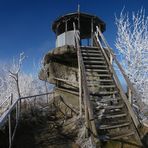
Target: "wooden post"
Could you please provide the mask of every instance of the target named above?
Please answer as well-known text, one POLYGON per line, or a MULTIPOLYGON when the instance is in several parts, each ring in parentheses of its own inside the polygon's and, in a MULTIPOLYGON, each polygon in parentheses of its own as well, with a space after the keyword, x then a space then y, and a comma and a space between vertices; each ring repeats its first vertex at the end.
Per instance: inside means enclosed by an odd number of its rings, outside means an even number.
POLYGON ((58 44, 58 30, 60 23, 58 23, 56 27, 56 48, 58 44))
POLYGON ((128 99, 131 105, 132 105, 132 92, 130 88, 128 86, 128 99))
MULTIPOLYGON (((47 78, 46 77, 45 85, 46 93, 48 93, 47 82, 47 78)), ((46 95, 47 101, 47 105, 48 103, 48 94, 46 95)))
POLYGON ((11 112, 8 117, 9 130, 9 148, 11 148, 12 144, 12 135, 11 122, 11 112))
POLYGON ((13 94, 11 93, 10 97, 10 101, 9 108, 10 108, 13 102, 13 94))
POLYGON ((110 60, 111 66, 113 63, 113 57, 111 53, 110 54, 110 60))
MULTIPOLYGON (((9 132, 9 148, 11 148, 12 144, 12 134, 11 121, 11 112, 8 116, 8 120, 9 132)), ((10 108, 13 102, 13 94, 11 92, 10 101, 10 108)))
POLYGON ((93 18, 91 18, 91 45, 93 48, 93 31, 94 33, 93 28, 93 18))
POLYGON ((65 46, 67 43, 67 20, 65 20, 65 46))
MULTIPOLYGON (((78 67, 79 81, 79 112, 80 118, 82 115, 82 75, 81 66, 80 62, 81 64, 80 57, 80 52, 78 48, 77 51, 77 55, 78 63, 78 67)), ((78 40, 80 39, 76 39, 76 47, 79 46, 80 41, 78 40)), ((74 22, 73 25, 75 34, 76 36, 76 27, 74 22)), ((79 19, 78 22, 78 29, 80 27, 79 24, 79 19)))
MULTIPOLYGON (((18 77, 19 77, 17 72, 16 77, 16 81, 18 94, 19 98, 20 98, 22 97, 21 96, 19 85, 19 81, 18 77)), ((20 106, 19 104, 20 108, 20 110, 19 110, 21 114, 21 108, 22 104, 21 99, 20 100, 19 102, 20 106)))
POLYGON ((79 112, 80 116, 81 118, 82 116, 82 82, 81 71, 80 64, 79 66, 79 102, 80 114, 79 112))
POLYGON ((17 101, 16 108, 16 124, 18 121, 18 103, 17 101))

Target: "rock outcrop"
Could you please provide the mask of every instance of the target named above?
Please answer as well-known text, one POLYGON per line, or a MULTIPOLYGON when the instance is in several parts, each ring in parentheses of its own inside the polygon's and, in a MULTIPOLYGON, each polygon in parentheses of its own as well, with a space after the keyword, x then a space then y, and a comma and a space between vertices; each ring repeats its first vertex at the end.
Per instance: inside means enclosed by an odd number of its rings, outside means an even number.
POLYGON ((63 99, 67 99, 65 101, 71 104, 72 103, 77 106, 78 104, 78 94, 77 96, 78 90, 78 69, 77 56, 77 52, 74 46, 64 45, 66 46, 59 47, 54 49, 50 52, 47 53, 44 58, 43 68, 41 70, 39 74, 39 78, 44 81, 46 81, 56 86, 56 94, 62 96, 63 99))
MULTIPOLYGON (((77 86, 78 78, 78 71, 76 50, 73 46, 69 46, 67 45, 65 46, 56 48, 52 51, 46 54, 44 58, 44 66, 41 70, 39 74, 39 78, 42 80, 47 81, 50 83, 57 85, 57 84, 58 79, 60 79, 68 83, 68 82, 72 84, 77 86)), ((59 83, 58 85, 63 85, 59 83)))

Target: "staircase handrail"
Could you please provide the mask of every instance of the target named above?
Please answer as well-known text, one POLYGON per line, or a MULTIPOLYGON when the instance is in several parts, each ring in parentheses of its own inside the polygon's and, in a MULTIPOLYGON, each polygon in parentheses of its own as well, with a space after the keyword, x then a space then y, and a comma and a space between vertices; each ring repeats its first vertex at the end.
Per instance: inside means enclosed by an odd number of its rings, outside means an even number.
POLYGON ((17 99, 13 102, 10 103, 12 103, 8 110, 5 111, 2 115, 1 117, 0 115, 0 128, 5 124, 8 119, 8 123, 9 137, 9 148, 13 147, 12 146, 12 143, 14 139, 17 127, 18 127, 19 120, 21 112, 21 105, 20 101, 26 99, 36 98, 37 97, 47 95, 54 93, 54 91, 46 93, 45 93, 34 95, 23 97, 21 97, 17 99), (16 119, 15 123, 13 131, 12 132, 12 127, 11 118, 12 112, 16 107, 16 112, 15 121, 16 119))
MULTIPOLYGON (((85 109, 85 113, 86 127, 86 131, 87 131, 86 135, 88 136, 88 130, 91 130, 93 135, 91 136, 95 137, 99 137, 98 136, 95 123, 94 121, 94 117, 92 107, 90 100, 89 91, 87 87, 87 82, 86 77, 85 68, 81 52, 80 46, 79 42, 80 44, 80 35, 79 31, 76 31, 75 23, 73 23, 75 36, 74 35, 75 39, 76 45, 75 44, 77 51, 78 61, 79 75, 80 73, 79 78, 79 92, 81 89, 81 93, 82 93, 82 89, 83 91, 83 99, 85 109)), ((82 95, 82 94, 79 94, 81 97, 82 95)))
POLYGON ((109 51, 110 55, 110 56, 114 56, 113 52, 111 51, 109 50, 111 50, 105 39, 98 26, 97 27, 97 32, 95 33, 95 37, 97 38, 95 38, 98 44, 98 45, 101 49, 106 59, 109 66, 110 71, 113 73, 113 76, 116 84, 120 92, 121 96, 123 99, 129 111, 135 126, 138 127, 139 127, 140 123, 140 122, 136 116, 131 106, 131 103, 130 105, 126 95, 125 94, 123 90, 122 85, 121 85, 117 75, 112 65, 111 60, 110 62, 106 52, 103 48, 103 47, 99 38, 100 37, 101 37, 101 38, 103 42, 106 46, 108 51, 109 51), (99 37, 97 36, 99 35, 99 37))
MULTIPOLYGON (((104 35, 103 35, 98 26, 96 26, 98 34, 99 34, 102 40, 107 48, 107 50, 109 53, 109 55, 110 53, 118 67, 122 74, 128 86, 128 87, 135 96, 137 96, 137 98, 140 98, 139 92, 138 94, 137 92, 130 80, 126 74, 126 73, 119 62, 118 61, 115 54, 114 54, 112 50, 105 39, 104 35)), ((129 100, 131 104, 132 106, 132 100, 129 100)))

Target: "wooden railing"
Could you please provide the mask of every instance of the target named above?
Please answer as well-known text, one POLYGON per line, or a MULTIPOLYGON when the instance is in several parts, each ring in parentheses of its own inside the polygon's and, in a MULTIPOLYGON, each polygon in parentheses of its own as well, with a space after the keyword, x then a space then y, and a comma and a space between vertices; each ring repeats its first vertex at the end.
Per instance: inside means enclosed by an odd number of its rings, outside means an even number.
MULTIPOLYGON (((18 125, 21 113, 22 107, 21 100, 27 100, 34 99, 34 101, 32 101, 34 105, 36 105, 36 101, 38 97, 41 97, 51 95, 55 92, 54 91, 52 92, 36 95, 24 97, 19 98, 14 101, 12 101, 13 99, 12 94, 10 99, 9 97, 11 103, 5 112, 3 112, 3 113, 0 117, 0 129, 7 121, 8 119, 8 123, 9 137, 9 148, 13 147, 12 146, 12 145, 15 135, 18 125), (13 130, 12 129, 12 111, 13 113, 13 121, 15 118, 15 124, 13 130), (15 117, 14 114, 14 110, 15 112, 15 117)), ((4 103, 2 103, 0 107, 5 104, 5 100, 4 103)), ((50 101, 47 101, 49 104, 51 100, 48 100, 50 101)), ((46 99, 48 98, 46 97, 45 97, 46 99)), ((8 100, 7 100, 8 102, 10 101, 8 100)), ((52 100, 52 97, 51 98, 52 100)))
POLYGON ((127 107, 129 112, 136 127, 137 127, 141 124, 140 123, 134 112, 132 108, 131 93, 136 94, 137 96, 137 94, 132 84, 127 76, 124 71, 122 67, 118 61, 112 50, 109 46, 103 35, 98 26, 96 28, 97 30, 95 34, 95 38, 94 39, 96 44, 100 49, 101 47, 102 52, 104 55, 107 62, 109 66, 109 68, 111 72, 113 75, 113 77, 122 97, 127 107), (116 65, 117 63, 117 65, 123 76, 126 82, 129 89, 129 94, 130 92, 128 99, 124 92, 117 75, 112 65, 113 63, 114 61, 116 65), (107 50, 104 50, 105 49, 107 50))
POLYGON ((80 115, 82 115, 82 104, 84 104, 85 119, 86 125, 85 124, 86 130, 86 136, 89 137, 91 134, 91 137, 94 145, 94 141, 97 140, 99 141, 99 139, 95 139, 95 137, 98 137, 98 135, 96 127, 94 118, 92 105, 90 101, 89 91, 87 85, 86 74, 83 60, 81 52, 80 43, 79 45, 80 41, 80 36, 78 31, 76 31, 75 23, 74 25, 73 23, 74 27, 75 35, 75 39, 76 45, 75 45, 77 50, 78 64, 79 80, 79 99, 80 111, 80 115), (90 135, 89 134, 90 132, 90 135))

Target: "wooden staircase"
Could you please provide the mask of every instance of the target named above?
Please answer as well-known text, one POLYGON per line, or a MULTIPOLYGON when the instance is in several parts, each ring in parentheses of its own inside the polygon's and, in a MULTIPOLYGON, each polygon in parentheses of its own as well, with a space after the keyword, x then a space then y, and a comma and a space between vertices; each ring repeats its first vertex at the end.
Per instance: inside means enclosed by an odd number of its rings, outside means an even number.
POLYGON ((97 131, 99 138, 101 141, 121 139, 129 141, 138 145, 141 145, 140 139, 130 114, 126 105, 114 80, 113 75, 109 68, 109 66, 100 48, 92 47, 81 47, 80 50, 82 57, 82 61, 84 65, 85 69, 86 76, 87 86, 89 92, 90 100, 92 105, 94 118, 97 131))

